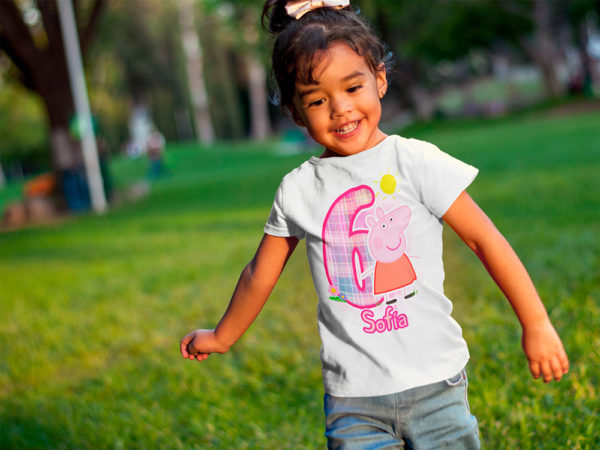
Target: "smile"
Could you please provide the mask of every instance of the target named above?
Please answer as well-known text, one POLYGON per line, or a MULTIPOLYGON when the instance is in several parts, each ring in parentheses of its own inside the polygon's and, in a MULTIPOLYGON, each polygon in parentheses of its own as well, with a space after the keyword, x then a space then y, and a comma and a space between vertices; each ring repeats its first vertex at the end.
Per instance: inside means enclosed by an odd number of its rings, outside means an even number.
POLYGON ((386 245, 386 248, 391 251, 393 251, 397 250, 400 246, 402 242, 402 240, 400 239, 397 246, 395 247, 390 247, 386 245))
POLYGON ((350 133, 354 131, 358 126, 361 120, 357 120, 349 123, 340 128, 336 129, 335 132, 340 135, 345 135, 350 133))

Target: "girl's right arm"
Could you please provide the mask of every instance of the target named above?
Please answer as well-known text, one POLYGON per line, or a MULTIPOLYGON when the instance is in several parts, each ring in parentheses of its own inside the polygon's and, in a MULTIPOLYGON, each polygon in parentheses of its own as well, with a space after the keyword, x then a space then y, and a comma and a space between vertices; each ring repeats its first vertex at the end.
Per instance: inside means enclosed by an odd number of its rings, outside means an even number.
POLYGON ((258 315, 268 298, 289 258, 298 244, 298 239, 294 237, 277 237, 265 234, 252 260, 243 270, 226 312, 217 326, 214 330, 197 330, 190 333, 181 340, 180 347, 181 353, 184 358, 201 361, 207 358, 210 353, 225 353, 246 331, 258 315))

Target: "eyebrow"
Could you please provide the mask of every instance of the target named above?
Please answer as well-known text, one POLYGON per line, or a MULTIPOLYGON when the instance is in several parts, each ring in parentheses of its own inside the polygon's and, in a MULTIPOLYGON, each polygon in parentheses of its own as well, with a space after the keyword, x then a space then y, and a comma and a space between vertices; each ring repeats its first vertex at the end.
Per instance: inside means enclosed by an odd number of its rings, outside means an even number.
MULTIPOLYGON (((341 82, 345 82, 358 77, 365 76, 365 74, 358 70, 342 78, 341 82)), ((299 92, 299 96, 301 100, 302 99, 306 96, 318 91, 319 87, 315 87, 310 89, 309 89, 299 92)), ((318 83, 315 84, 318 86, 318 83)))

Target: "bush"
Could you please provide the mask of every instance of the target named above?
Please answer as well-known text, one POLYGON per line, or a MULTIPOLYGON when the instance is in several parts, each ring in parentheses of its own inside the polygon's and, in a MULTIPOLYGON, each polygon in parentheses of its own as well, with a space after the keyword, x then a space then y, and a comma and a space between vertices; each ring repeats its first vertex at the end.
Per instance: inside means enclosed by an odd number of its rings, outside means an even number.
POLYGON ((24 172, 29 173, 39 172, 50 167, 49 132, 43 105, 38 96, 13 83, 0 81, 0 143, 0 161, 7 171, 6 175, 10 177, 10 167, 18 164, 22 167, 24 172))

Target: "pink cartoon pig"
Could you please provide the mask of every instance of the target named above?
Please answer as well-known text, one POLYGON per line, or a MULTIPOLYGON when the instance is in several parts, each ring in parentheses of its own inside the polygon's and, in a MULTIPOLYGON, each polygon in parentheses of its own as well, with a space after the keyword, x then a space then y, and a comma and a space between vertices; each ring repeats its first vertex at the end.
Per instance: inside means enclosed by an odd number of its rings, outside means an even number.
MULTIPOLYGON (((384 294, 388 303, 396 301, 388 299, 394 291, 401 290, 400 295, 403 296, 403 288, 416 281, 416 274, 410 261, 405 253, 407 246, 406 237, 404 231, 408 225, 412 213, 408 206, 400 206, 387 213, 380 207, 376 207, 375 216, 369 216, 366 221, 370 230, 368 236, 368 247, 371 254, 376 261, 375 265, 360 276, 364 278, 367 274, 374 272, 373 278, 374 290, 375 295, 384 294)), ((407 298, 415 294, 411 293, 407 298)))

